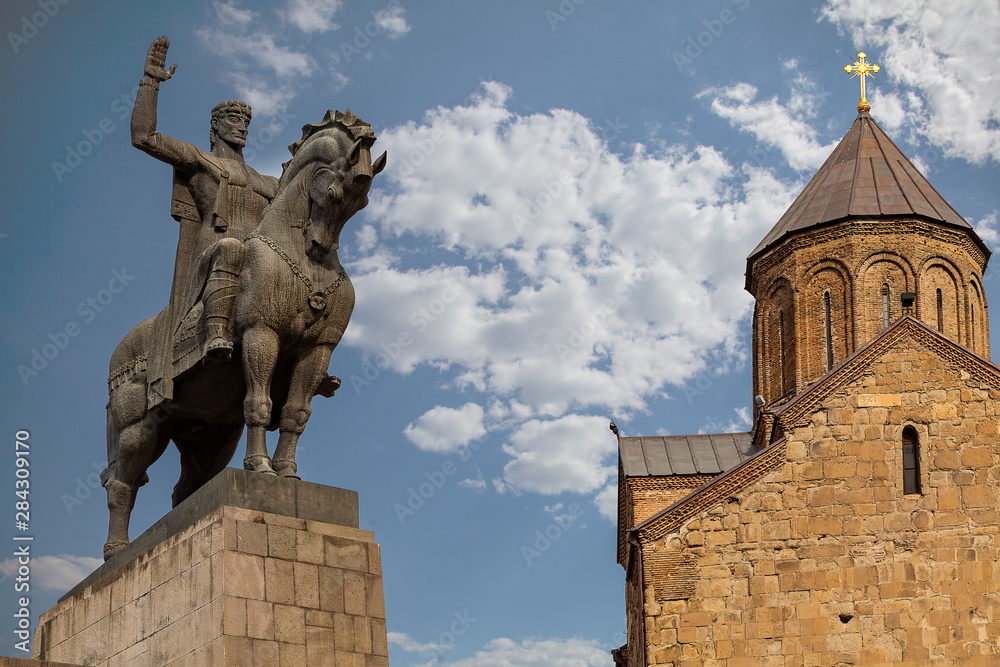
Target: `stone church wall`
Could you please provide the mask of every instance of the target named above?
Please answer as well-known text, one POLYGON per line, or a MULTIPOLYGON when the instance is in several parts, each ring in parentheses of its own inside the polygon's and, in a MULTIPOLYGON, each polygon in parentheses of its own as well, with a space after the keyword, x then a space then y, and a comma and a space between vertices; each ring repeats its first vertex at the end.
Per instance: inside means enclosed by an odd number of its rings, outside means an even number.
POLYGON ((997 414, 1000 409, 1000 394, 910 337, 904 338, 863 375, 849 380, 843 389, 827 398, 807 421, 785 432, 785 463, 757 481, 701 512, 677 530, 645 546, 645 635, 649 665, 721 665, 728 667, 771 665, 907 664, 1000 665, 1000 459, 997 444, 997 414), (913 427, 919 439, 921 494, 903 494, 901 438, 905 426, 913 427), (689 586, 655 586, 651 567, 687 554, 695 565, 689 586))

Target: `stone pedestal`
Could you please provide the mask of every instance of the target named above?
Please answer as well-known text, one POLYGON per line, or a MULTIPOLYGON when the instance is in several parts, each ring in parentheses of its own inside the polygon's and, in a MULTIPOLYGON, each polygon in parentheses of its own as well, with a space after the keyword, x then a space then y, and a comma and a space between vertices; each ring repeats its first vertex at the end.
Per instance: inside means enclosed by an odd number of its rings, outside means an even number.
POLYGON ((387 641, 379 548, 372 533, 358 529, 356 492, 268 477, 228 468, 77 586, 41 617, 34 644, 34 658, 100 667, 139 667, 227 665, 245 667, 323 666, 387 667, 387 641))

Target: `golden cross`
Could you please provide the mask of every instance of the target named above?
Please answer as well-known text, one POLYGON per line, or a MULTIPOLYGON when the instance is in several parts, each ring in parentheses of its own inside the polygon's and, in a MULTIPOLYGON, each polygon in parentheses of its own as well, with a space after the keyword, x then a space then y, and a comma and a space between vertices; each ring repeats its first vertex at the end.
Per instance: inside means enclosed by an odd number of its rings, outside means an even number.
POLYGON ((866 95, 865 77, 868 76, 874 78, 874 73, 877 73, 880 69, 879 65, 865 62, 866 55, 863 51, 858 54, 859 60, 852 64, 844 67, 845 72, 852 73, 851 78, 859 77, 861 84, 861 97, 859 101, 858 112, 865 112, 869 111, 870 107, 867 102, 866 95))

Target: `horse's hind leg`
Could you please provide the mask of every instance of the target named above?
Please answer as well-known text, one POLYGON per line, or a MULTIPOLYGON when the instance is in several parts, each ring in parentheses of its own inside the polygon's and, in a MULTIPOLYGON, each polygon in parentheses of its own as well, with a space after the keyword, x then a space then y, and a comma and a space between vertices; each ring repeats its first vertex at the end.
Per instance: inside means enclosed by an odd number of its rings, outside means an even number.
POLYGON ((272 401, 270 395, 270 385, 278 357, 279 340, 277 334, 267 326, 257 325, 245 331, 242 338, 244 376, 246 383, 246 396, 244 402, 244 419, 247 426, 247 445, 244 465, 245 469, 272 475, 275 474, 268 456, 266 441, 266 428, 271 423, 272 401))
POLYGON ((301 354, 292 372, 287 399, 281 413, 279 425, 279 440, 274 453, 273 464, 279 476, 298 479, 295 452, 298 440, 311 414, 310 403, 325 375, 332 353, 332 346, 317 346, 301 354))
POLYGON ((181 456, 181 475, 172 493, 172 506, 175 507, 224 469, 233 457, 243 431, 243 423, 224 425, 202 430, 204 435, 195 439, 174 439, 181 456))
POLYGON ((161 420, 156 419, 157 412, 144 412, 141 418, 120 428, 115 421, 114 395, 108 412, 109 462, 108 467, 102 474, 102 483, 107 492, 110 516, 108 539, 104 548, 105 560, 129 543, 128 531, 129 521, 139 487, 148 480, 145 470, 157 460, 164 450, 168 441, 168 436, 161 420))

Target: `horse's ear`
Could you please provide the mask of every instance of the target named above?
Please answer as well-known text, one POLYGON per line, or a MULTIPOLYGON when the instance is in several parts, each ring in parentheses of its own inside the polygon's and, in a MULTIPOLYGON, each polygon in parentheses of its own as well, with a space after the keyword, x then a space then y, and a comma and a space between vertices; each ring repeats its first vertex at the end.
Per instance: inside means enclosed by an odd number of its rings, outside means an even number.
POLYGON ((381 172, 385 168, 387 161, 387 153, 383 151, 383 153, 373 164, 373 177, 381 172))
POLYGON ((363 138, 359 138, 352 146, 349 151, 348 158, 348 164, 352 166, 356 165, 360 157, 360 152, 362 144, 363 138))

